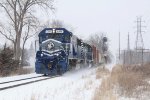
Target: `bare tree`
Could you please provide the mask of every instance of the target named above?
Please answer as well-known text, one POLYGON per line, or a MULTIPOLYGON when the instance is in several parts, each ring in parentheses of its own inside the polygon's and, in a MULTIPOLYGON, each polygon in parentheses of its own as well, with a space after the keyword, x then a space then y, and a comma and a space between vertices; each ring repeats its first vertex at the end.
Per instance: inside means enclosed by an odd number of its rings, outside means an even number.
POLYGON ((51 20, 53 21, 48 20, 47 22, 42 25, 41 26, 42 30, 44 28, 50 27, 51 28, 65 28, 66 26, 63 21, 59 20, 51 20))
POLYGON ((2 26, 2 25, 0 26, 4 29, 0 31, 0 33, 4 36, 14 44, 14 51, 15 59, 18 60, 20 59, 20 51, 21 37, 24 35, 22 34, 26 34, 25 30, 28 29, 29 24, 28 24, 30 19, 30 26, 32 25, 37 18, 33 15, 33 11, 34 7, 37 7, 44 8, 44 10, 51 9, 49 10, 54 10, 53 5, 53 1, 55 0, 1 0, 0 3, 0 7, 3 8, 3 9, 6 14, 8 18, 7 21, 8 21, 8 25, 2 26))
POLYGON ((64 27, 65 28, 66 27, 63 21, 57 20, 53 20, 50 24, 51 27, 54 28, 63 28, 64 27))
POLYGON ((105 61, 105 63, 110 63, 111 62, 113 57, 111 53, 108 48, 109 44, 108 46, 108 43, 104 43, 107 41, 103 40, 107 37, 103 34, 105 33, 99 33, 95 34, 94 35, 92 34, 87 42, 91 44, 92 45, 96 46, 102 55, 102 56, 105 61))
POLYGON ((60 20, 52 20, 52 22, 50 24, 51 27, 54 28, 65 28, 70 31, 73 32, 74 32, 74 29, 71 25, 67 24, 60 20))
POLYGON ((36 35, 34 34, 37 34, 37 30, 39 25, 38 20, 32 20, 32 24, 30 20, 29 20, 27 24, 27 26, 22 37, 23 42, 21 56, 21 65, 23 65, 24 57, 24 53, 25 55, 24 51, 25 49, 25 45, 28 39, 36 35))
POLYGON ((42 25, 41 24, 41 29, 49 27, 52 28, 65 28, 70 31, 73 32, 74 32, 74 28, 70 25, 63 22, 64 21, 58 20, 57 19, 55 20, 49 21, 49 20, 45 23, 42 25))
POLYGON ((94 34, 92 34, 89 39, 88 42, 92 45, 96 46, 102 54, 103 50, 102 48, 103 46, 103 42, 104 34, 102 33, 98 33, 96 34, 92 35, 94 34))

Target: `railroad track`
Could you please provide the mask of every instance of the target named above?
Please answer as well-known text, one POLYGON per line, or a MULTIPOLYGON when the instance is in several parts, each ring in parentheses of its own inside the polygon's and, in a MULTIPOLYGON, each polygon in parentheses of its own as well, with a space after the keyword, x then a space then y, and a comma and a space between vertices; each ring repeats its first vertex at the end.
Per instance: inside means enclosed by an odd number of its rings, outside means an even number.
POLYGON ((4 84, 14 82, 25 80, 27 80, 36 78, 43 77, 41 76, 38 76, 34 77, 26 78, 15 80, 5 82, 1 82, 0 84, 4 84))
MULTIPOLYGON (((33 83, 42 81, 54 78, 59 76, 60 75, 55 75, 57 76, 46 77, 42 79, 35 80, 27 82, 25 82, 17 84, 4 87, 0 88, 0 91, 13 88, 25 85, 33 83)), ((15 80, 1 83, 1 84, 5 84, 9 83, 14 82, 25 80, 37 78, 41 77, 43 76, 36 76, 38 77, 24 78, 26 79, 15 80)))

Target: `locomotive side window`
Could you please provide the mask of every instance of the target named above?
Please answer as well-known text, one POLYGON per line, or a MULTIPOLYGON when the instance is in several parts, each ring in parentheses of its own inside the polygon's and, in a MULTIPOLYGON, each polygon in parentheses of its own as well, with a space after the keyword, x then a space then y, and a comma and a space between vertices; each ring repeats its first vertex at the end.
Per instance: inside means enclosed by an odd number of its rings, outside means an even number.
POLYGON ((64 41, 68 43, 70 42, 70 35, 65 35, 64 37, 64 41))

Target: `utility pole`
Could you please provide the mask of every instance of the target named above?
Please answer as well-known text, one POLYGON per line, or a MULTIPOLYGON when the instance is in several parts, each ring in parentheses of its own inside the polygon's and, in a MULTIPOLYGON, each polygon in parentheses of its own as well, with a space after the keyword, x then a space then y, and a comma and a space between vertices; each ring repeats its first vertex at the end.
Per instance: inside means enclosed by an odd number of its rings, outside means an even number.
POLYGON ((136 50, 140 50, 144 48, 144 44, 142 34, 143 33, 142 29, 143 25, 142 27, 142 22, 145 22, 143 21, 142 21, 142 17, 137 17, 137 22, 136 20, 137 25, 137 29, 136 34, 137 32, 136 39, 136 50))
POLYGON ((119 62, 120 60, 120 31, 119 33, 119 62))
POLYGON ((127 48, 127 52, 128 64, 132 64, 131 52, 130 45, 130 36, 128 31, 128 39, 127 48))
POLYGON ((128 38, 127 49, 129 52, 130 48, 130 42, 129 31, 128 34, 128 38))
POLYGON ((137 17, 137 22, 136 20, 137 25, 137 29, 136 42, 136 58, 138 59, 138 63, 141 61, 142 67, 143 65, 143 56, 144 44, 142 34, 143 33, 142 29, 143 25, 142 27, 142 22, 145 22, 143 21, 142 21, 142 17, 137 17), (142 53, 141 56, 141 60, 139 61, 139 59, 140 57, 138 57, 140 52, 142 53), (137 55, 138 55, 138 56, 137 57, 137 55))

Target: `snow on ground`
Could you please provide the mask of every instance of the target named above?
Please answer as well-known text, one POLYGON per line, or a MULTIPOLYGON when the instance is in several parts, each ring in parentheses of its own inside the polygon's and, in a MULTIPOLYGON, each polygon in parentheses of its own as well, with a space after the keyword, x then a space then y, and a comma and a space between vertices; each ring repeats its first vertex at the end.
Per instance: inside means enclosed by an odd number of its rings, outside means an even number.
POLYGON ((113 63, 105 65, 106 68, 111 72, 113 67, 115 66, 115 63, 113 63))
MULTIPOLYGON (((52 78, 52 79, 39 82, 30 84, 23 86, 18 87, 6 90, 0 91, 0 100, 90 100, 92 99, 95 92, 95 90, 101 83, 101 79, 96 79, 96 68, 84 68, 77 70, 68 72, 63 75, 63 76, 52 78)), ((6 78, 2 78, 1 77, 0 82, 3 81, 13 80, 19 77, 20 78, 25 78, 25 75, 24 75, 19 76, 6 78)), ((35 74, 30 74, 31 76, 35 76, 35 74)), ((27 78, 27 75, 26 76, 27 78)))

